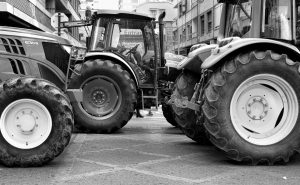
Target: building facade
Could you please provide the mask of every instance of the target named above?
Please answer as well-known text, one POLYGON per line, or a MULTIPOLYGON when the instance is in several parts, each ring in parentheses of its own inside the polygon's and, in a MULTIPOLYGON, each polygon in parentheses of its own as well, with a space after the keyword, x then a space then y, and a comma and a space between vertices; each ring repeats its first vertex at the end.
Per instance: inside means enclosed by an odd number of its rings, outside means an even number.
POLYGON ((191 46, 195 44, 202 43, 215 43, 217 39, 219 29, 221 12, 222 10, 222 4, 220 4, 215 0, 177 0, 174 7, 178 9, 176 19, 173 23, 173 38, 174 36, 173 52, 177 54, 187 55, 191 46))
MULTIPOLYGON (((57 12, 60 12, 64 14, 68 21, 76 20, 80 20, 79 9, 80 0, 0 0, 0 16, 1 18, 0 25, 26 28, 40 30, 44 31, 57 33, 57 12)), ((68 29, 64 29, 61 36, 71 41, 75 45, 82 45, 78 42, 79 40, 79 35, 78 28, 72 28, 68 29)))
POLYGON ((172 0, 119 0, 119 9, 122 10, 132 11, 136 9, 139 5, 146 3, 153 2, 165 2, 167 1, 172 3, 174 1, 172 0))

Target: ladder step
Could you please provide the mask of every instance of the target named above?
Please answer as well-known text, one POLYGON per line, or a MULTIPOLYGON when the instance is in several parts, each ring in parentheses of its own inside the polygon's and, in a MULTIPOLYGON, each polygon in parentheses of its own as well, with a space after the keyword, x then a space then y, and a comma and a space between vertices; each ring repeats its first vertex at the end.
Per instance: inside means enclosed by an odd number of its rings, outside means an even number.
POLYGON ((143 96, 143 98, 151 98, 156 99, 158 97, 156 96, 143 96))

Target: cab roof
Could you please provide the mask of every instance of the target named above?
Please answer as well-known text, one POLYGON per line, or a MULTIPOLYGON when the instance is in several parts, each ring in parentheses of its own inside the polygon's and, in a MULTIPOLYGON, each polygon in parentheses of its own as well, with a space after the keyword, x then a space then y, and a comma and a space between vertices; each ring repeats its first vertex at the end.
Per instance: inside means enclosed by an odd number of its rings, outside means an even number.
POLYGON ((121 10, 111 10, 101 9, 103 10, 99 10, 93 14, 98 17, 108 17, 119 18, 132 19, 136 19, 150 21, 154 20, 154 18, 148 16, 148 15, 140 13, 134 12, 125 11, 121 10))

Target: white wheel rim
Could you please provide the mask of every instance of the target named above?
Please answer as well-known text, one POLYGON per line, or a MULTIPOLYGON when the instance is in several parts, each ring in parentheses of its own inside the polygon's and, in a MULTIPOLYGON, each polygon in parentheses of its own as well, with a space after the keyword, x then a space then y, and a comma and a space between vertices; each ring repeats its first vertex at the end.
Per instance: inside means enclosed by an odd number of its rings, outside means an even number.
POLYGON ((48 110, 44 105, 39 102, 35 100, 29 99, 21 99, 13 102, 8 105, 5 109, 1 115, 0 124, 0 130, 2 135, 7 142, 11 145, 17 148, 24 149, 31 149, 36 147, 40 145, 47 139, 51 132, 52 128, 52 119, 50 114, 48 110))
POLYGON ((248 142, 257 145, 270 145, 279 142, 289 135, 296 123, 298 116, 298 100, 295 92, 291 85, 279 76, 268 74, 260 74, 247 79, 238 87, 233 95, 230 106, 230 114, 233 125, 239 135, 248 142))

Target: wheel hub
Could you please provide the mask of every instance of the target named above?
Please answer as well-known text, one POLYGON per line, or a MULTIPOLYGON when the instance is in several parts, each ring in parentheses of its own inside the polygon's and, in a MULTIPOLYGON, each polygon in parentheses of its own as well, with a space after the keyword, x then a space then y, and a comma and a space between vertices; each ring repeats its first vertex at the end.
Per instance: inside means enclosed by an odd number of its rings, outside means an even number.
POLYGON ((0 119, 0 131, 3 137, 9 144, 15 147, 23 149, 30 149, 36 147, 40 145, 45 141, 46 141, 50 134, 52 129, 52 120, 51 115, 48 109, 41 103, 35 100, 31 99, 19 99, 7 105, 5 109, 2 113, 0 119))
POLYGON ((18 116, 16 117, 17 121, 15 122, 17 122, 17 126, 21 131, 24 134, 31 134, 34 130, 37 125, 36 126, 36 122, 35 117, 31 114, 26 113, 23 111, 20 116, 18 116))
POLYGON ((251 119, 256 120, 261 120, 266 117, 266 116, 268 112, 269 107, 267 101, 267 100, 262 97, 258 96, 257 96, 250 98, 247 103, 246 110, 247 114, 251 119))
POLYGON ((258 74, 247 79, 237 87, 232 97, 230 105, 230 114, 233 126, 240 136, 250 143, 257 145, 270 145, 278 142, 285 138, 292 130, 296 122, 298 110, 299 108, 296 94, 294 90, 290 85, 290 84, 280 77, 272 74, 258 74))
POLYGON ((99 105, 103 105, 106 101, 108 97, 107 96, 105 92, 101 90, 96 90, 92 95, 92 99, 94 104, 99 105))
POLYGON ((121 92, 118 88, 116 84, 112 79, 104 77, 92 77, 94 78, 88 80, 86 84, 85 82, 82 88, 83 90, 83 100, 82 105, 84 109, 89 115, 99 117, 111 114, 114 110, 117 110, 116 107, 120 102, 121 101, 121 97, 120 96, 121 92))

